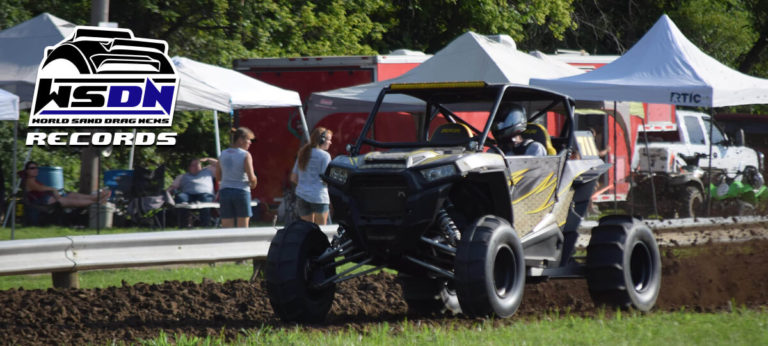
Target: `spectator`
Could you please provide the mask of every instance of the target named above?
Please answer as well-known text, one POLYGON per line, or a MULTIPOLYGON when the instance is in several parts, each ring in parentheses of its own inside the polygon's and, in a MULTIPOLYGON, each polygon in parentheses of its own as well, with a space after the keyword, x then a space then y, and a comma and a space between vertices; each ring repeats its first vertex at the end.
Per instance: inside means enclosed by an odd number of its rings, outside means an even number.
MULTIPOLYGON (((214 202, 214 176, 218 160, 211 158, 201 158, 199 159, 194 159, 190 162, 187 173, 178 176, 173 182, 167 190, 169 192, 178 191, 174 199, 176 203, 214 202), (204 169, 201 164, 204 162, 209 163, 204 169)), ((200 210, 200 218, 201 226, 206 227, 210 226, 211 214, 210 208, 204 208, 200 210)), ((190 227, 189 220, 189 210, 181 208, 180 212, 182 220, 190 227)))
POLYGON ((593 127, 590 127, 589 130, 592 134, 594 138, 598 152, 598 156, 602 159, 606 160, 608 158, 606 157, 610 152, 610 147, 605 147, 602 132, 593 127))
POLYGON ((332 132, 326 128, 318 127, 313 130, 310 137, 310 141, 299 150, 298 157, 292 171, 290 179, 296 185, 297 207, 298 216, 304 220, 323 225, 327 223, 330 201, 326 184, 321 180, 320 175, 324 173, 331 160, 330 155, 327 151, 331 144, 332 132))
POLYGON ((493 125, 493 134, 495 139, 506 155, 546 156, 547 152, 543 144, 531 139, 524 139, 521 134, 527 129, 527 118, 523 107, 512 103, 507 109, 498 113, 500 115, 504 115, 504 118, 500 120, 493 125))
POLYGON ((220 211, 222 227, 228 228, 233 227, 248 227, 249 219, 252 215, 250 204, 251 199, 250 190, 255 188, 257 184, 257 178, 253 169, 253 160, 251 154, 247 151, 254 138, 253 132, 246 128, 240 127, 234 130, 231 147, 223 151, 215 168, 216 179, 220 182, 220 211))
POLYGON ((36 204, 43 205, 48 205, 58 203, 63 207, 70 208, 85 207, 98 202, 105 203, 112 192, 108 189, 101 192, 100 198, 95 194, 68 193, 62 196, 57 189, 45 185, 37 180, 38 172, 38 165, 35 161, 30 161, 25 164, 25 169, 21 173, 23 187, 29 201, 36 204))

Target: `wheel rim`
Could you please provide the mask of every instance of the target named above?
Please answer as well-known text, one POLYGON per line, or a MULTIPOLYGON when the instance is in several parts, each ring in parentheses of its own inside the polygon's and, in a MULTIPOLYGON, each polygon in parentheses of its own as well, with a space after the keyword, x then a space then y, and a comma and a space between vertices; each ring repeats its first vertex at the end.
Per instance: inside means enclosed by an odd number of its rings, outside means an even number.
POLYGON ((652 269, 653 265, 651 252, 647 246, 642 242, 638 242, 633 246, 630 262, 631 278, 634 289, 638 292, 644 292, 650 285, 652 269))
POLYGON ((494 285, 496 293, 499 297, 504 297, 511 292, 515 282, 516 266, 515 268, 516 256, 509 246, 504 245, 499 248, 495 258, 493 272, 494 270, 494 285))

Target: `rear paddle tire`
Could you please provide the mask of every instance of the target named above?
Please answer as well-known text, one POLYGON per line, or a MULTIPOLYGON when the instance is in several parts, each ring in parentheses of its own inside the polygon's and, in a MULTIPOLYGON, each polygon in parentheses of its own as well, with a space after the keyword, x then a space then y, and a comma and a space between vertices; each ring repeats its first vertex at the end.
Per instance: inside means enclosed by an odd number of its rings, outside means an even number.
POLYGON ((609 216, 601 219, 598 226, 592 229, 591 239, 587 249, 586 276, 589 292, 596 305, 603 305, 622 308, 632 308, 642 311, 649 311, 654 305, 657 299, 661 284, 661 262, 658 246, 651 230, 643 223, 630 217, 620 216, 609 216))

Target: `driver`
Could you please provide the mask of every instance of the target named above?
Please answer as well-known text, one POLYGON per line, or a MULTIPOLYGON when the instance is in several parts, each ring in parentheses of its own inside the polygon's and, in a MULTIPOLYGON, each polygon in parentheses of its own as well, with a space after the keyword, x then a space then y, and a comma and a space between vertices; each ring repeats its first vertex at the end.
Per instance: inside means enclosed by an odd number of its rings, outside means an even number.
POLYGON ((520 135, 526 130, 527 124, 527 118, 525 112, 525 108, 516 104, 511 104, 505 110, 498 113, 502 118, 492 126, 492 130, 494 137, 499 145, 506 155, 545 156, 547 152, 544 145, 532 139, 525 139, 520 135))

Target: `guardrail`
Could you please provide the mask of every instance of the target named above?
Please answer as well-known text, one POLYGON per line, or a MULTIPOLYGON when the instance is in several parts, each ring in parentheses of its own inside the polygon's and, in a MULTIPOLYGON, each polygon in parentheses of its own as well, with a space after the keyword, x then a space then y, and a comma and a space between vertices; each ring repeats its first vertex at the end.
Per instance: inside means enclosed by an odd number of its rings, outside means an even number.
MULTIPOLYGON (((38 239, 0 241, 0 275, 10 275, 44 273, 52 273, 54 287, 78 287, 76 272, 83 270, 136 267, 158 265, 247 260, 262 260, 266 257, 270 243, 277 229, 273 227, 190 230, 102 235, 72 236, 38 239)), ((768 218, 762 217, 707 218, 656 221, 650 220, 645 222, 662 238, 665 233, 683 231, 688 228, 709 229, 714 230, 736 226, 768 225, 768 218)), ((588 242, 590 229, 598 224, 593 221, 584 221, 580 229, 579 246, 585 246, 588 242)), ((336 233, 337 225, 328 225, 320 227, 330 238, 336 233)), ((675 240, 674 244, 684 245, 675 240)))
MULTIPOLYGON (((255 259, 260 261, 266 257, 270 243, 276 231, 274 227, 261 227, 257 228, 240 228, 132 233, 109 235, 67 236, 63 237, 23 240, 0 241, 0 275, 52 273, 54 287, 78 287, 76 272, 84 270, 136 267, 158 265, 194 263, 207 263, 255 259)), ((336 232, 337 225, 320 226, 330 239, 336 232)))

